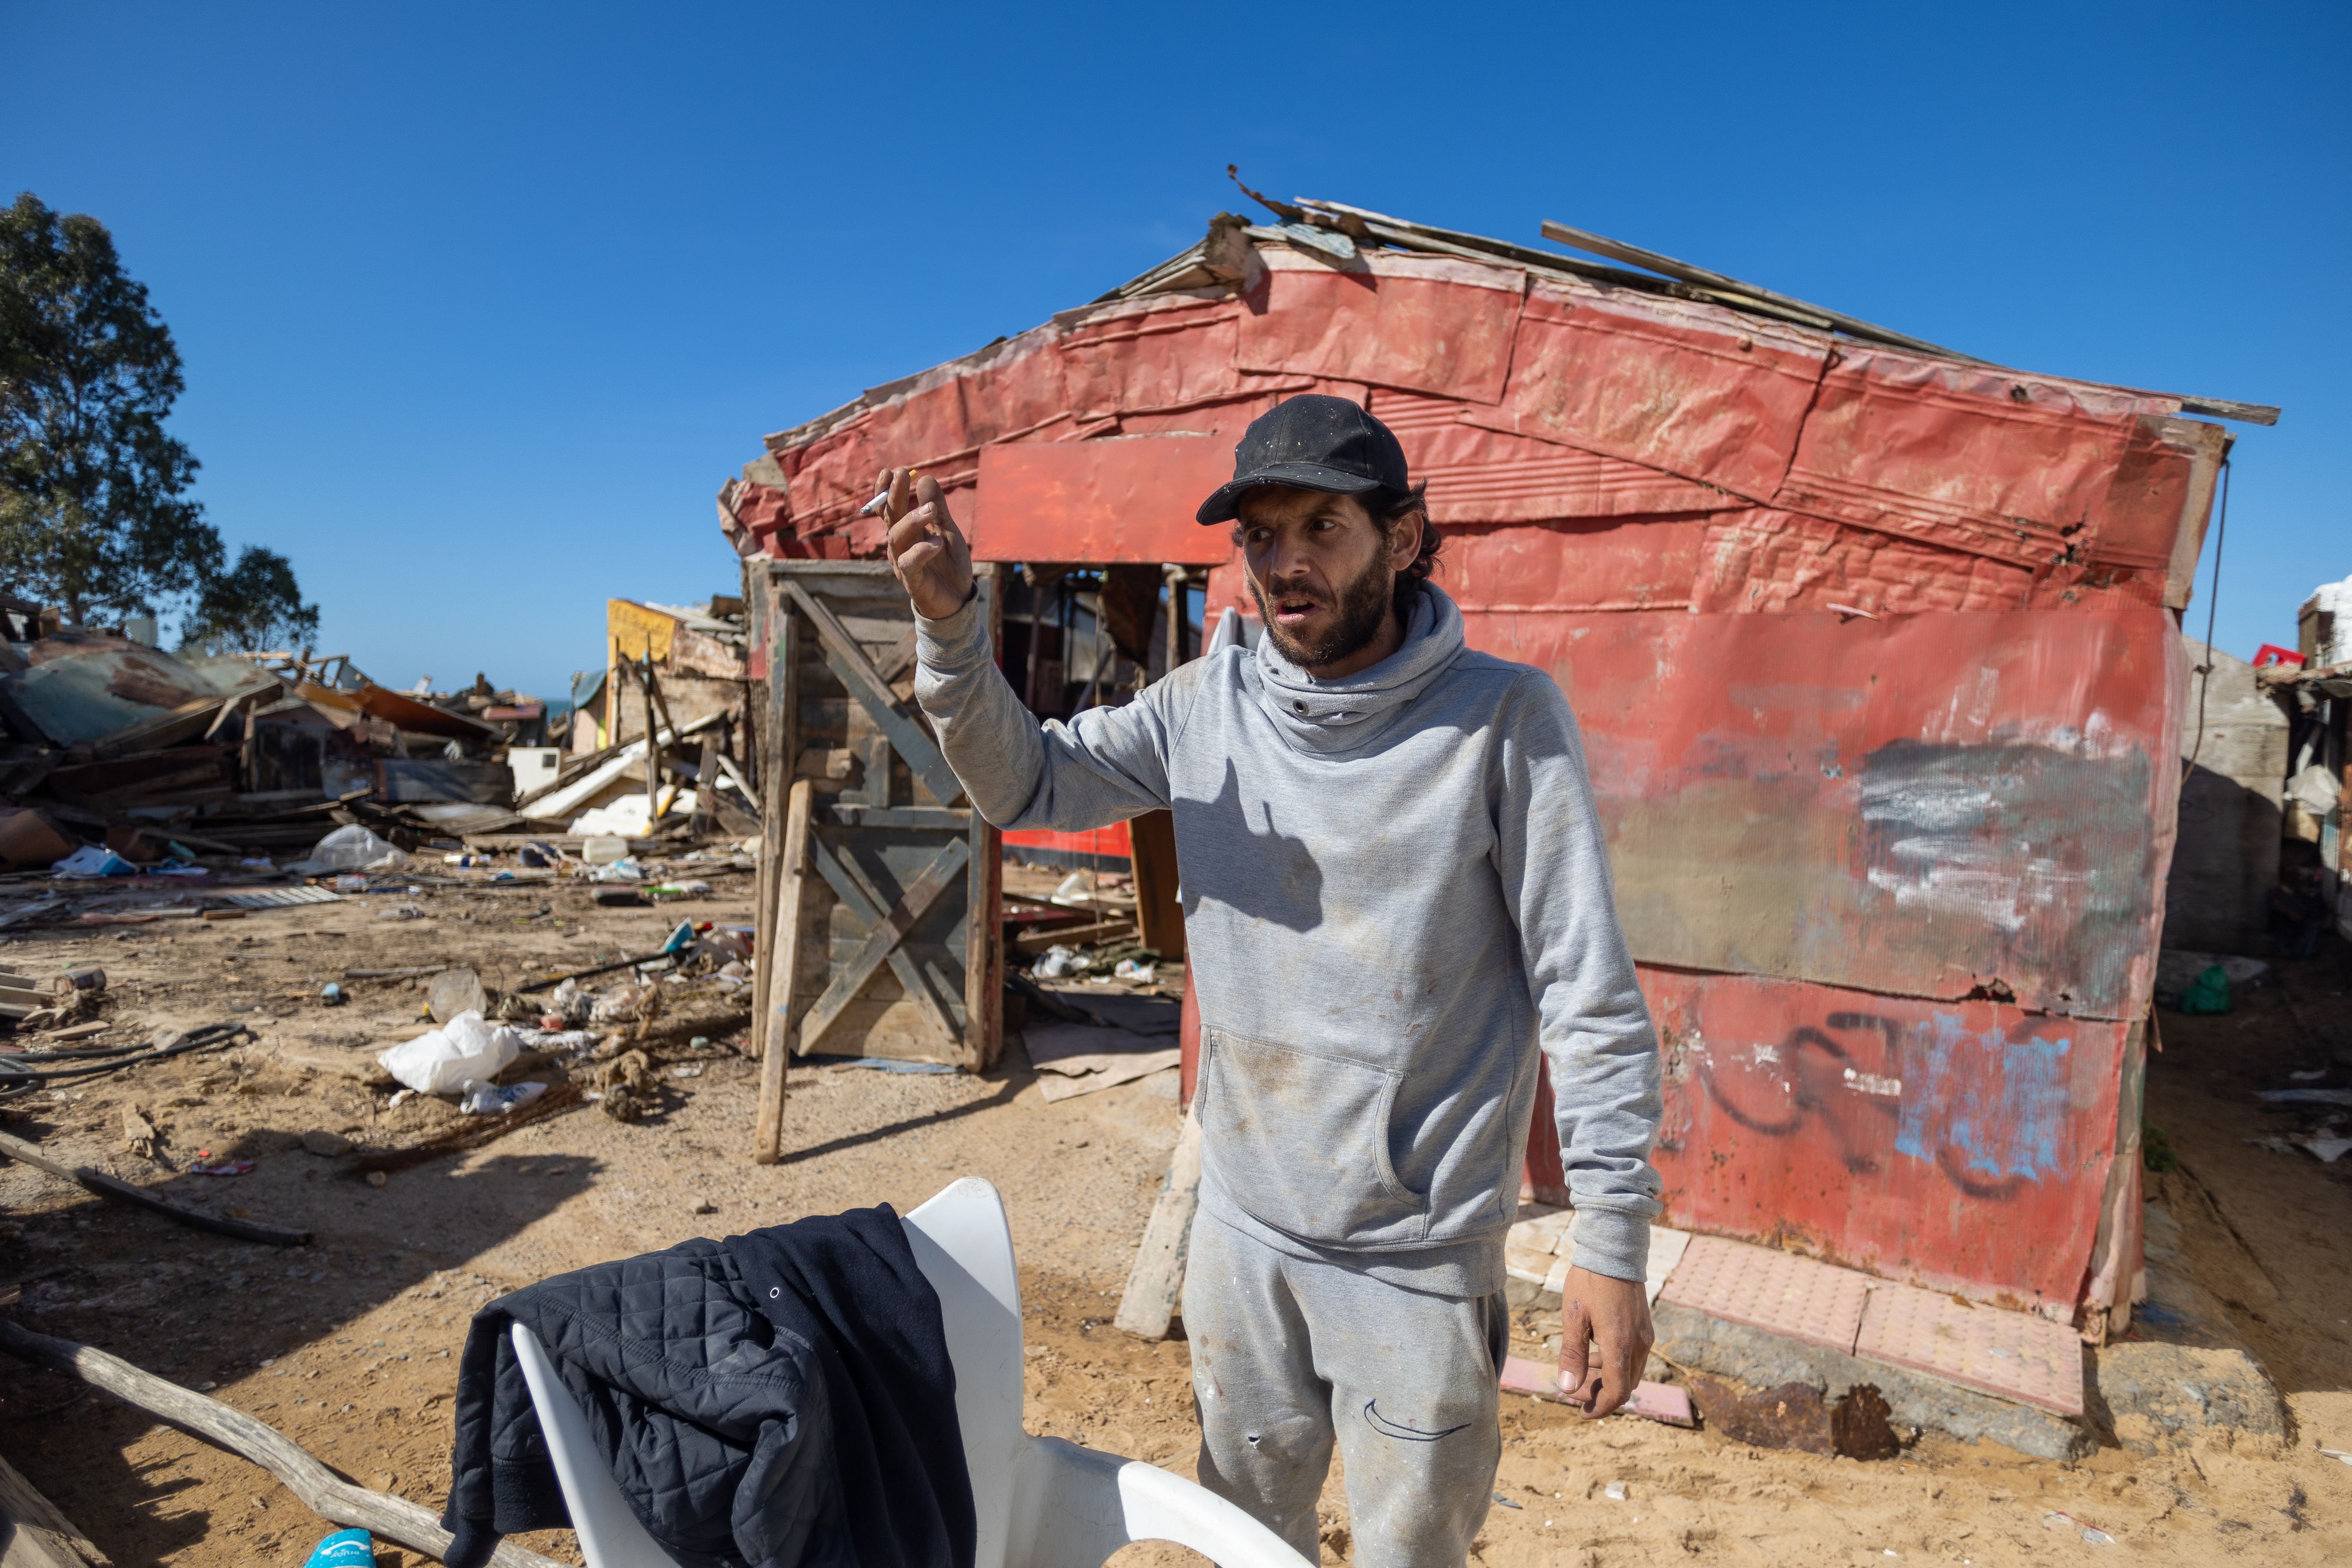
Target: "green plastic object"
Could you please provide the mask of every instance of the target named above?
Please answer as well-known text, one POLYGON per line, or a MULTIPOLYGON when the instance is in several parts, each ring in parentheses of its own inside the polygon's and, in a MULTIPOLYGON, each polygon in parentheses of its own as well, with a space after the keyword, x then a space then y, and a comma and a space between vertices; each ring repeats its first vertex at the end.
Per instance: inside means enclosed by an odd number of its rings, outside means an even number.
POLYGON ((2222 966, 2217 964, 2207 967, 2182 995, 2179 1009, 2183 1013, 2194 1015, 2216 1015, 2228 1013, 2231 1007, 2229 978, 2222 966))

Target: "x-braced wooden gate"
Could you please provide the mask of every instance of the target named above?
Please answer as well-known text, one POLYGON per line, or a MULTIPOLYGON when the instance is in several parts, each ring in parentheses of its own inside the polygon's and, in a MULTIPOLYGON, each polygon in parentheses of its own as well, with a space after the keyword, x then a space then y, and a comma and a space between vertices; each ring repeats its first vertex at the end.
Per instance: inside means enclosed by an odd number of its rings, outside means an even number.
MULTIPOLYGON (((914 623, 904 592, 886 563, 796 560, 755 562, 768 695, 763 859, 754 1036, 764 1061, 754 1158, 771 1164, 780 1153, 788 1057, 817 1054, 943 1062, 976 1071, 992 1064, 1000 1050, 1002 968, 999 836, 967 803, 912 695, 914 623)), ((1000 604, 995 568, 980 569, 981 610, 993 635, 1000 604)))

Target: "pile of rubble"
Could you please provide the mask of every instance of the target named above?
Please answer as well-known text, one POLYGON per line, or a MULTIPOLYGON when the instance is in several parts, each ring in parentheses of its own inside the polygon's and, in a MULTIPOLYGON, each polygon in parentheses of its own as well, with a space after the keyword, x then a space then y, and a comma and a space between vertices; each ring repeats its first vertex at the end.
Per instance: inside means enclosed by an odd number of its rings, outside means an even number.
POLYGON ((346 659, 285 653, 180 657, 107 630, 53 626, 26 642, 0 641, 0 870, 51 867, 87 846, 139 867, 193 863, 206 856, 240 860, 310 847, 327 828, 361 820, 352 801, 396 817, 395 808, 454 808, 460 819, 505 814, 515 789, 508 753, 549 739, 546 705, 524 694, 493 689, 485 677, 456 695, 393 691, 366 677, 346 659))

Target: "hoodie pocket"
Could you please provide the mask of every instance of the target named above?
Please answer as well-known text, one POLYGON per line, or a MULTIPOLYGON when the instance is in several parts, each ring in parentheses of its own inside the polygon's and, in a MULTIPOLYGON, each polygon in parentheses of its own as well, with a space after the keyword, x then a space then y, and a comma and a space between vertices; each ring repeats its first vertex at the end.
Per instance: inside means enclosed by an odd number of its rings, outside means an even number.
POLYGON ((1426 1199, 1402 1186, 1390 1158, 1391 1126, 1401 1072, 1340 1056, 1284 1046, 1204 1027, 1208 1060, 1201 1113, 1205 1153, 1229 1197, 1253 1218, 1303 1240, 1352 1247, 1419 1240, 1426 1228, 1426 1199))

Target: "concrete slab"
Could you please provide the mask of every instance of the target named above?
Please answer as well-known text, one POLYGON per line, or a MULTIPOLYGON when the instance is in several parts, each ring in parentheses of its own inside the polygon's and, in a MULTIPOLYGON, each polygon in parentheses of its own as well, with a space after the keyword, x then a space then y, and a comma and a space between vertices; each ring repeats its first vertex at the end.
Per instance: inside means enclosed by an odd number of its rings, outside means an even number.
POLYGON ((1734 1323, 1843 1353, 1853 1350, 1871 1282, 1869 1276, 1791 1254, 1716 1237, 1694 1236, 1655 1299, 1734 1323))
POLYGON ((2084 1349, 2080 1336, 2070 1328, 2033 1314, 1996 1309, 1913 1286, 1881 1281, 1872 1285, 1853 1349, 1860 1358, 1887 1363, 2074 1418, 2084 1414, 2084 1349))
POLYGON ((1760 1392, 1797 1384, 1819 1392, 1826 1406, 1843 1401, 1857 1388, 1875 1387, 1886 1404, 1888 1422, 1906 1436, 1931 1429, 1961 1438, 1994 1440, 2033 1458, 2074 1459, 2090 1453, 2096 1444, 2088 1426, 2047 1410, 1999 1398, 1927 1375, 1712 1315, 1663 1297, 1653 1312, 1658 1338, 1654 1354, 1685 1374, 1711 1375, 1760 1392))

